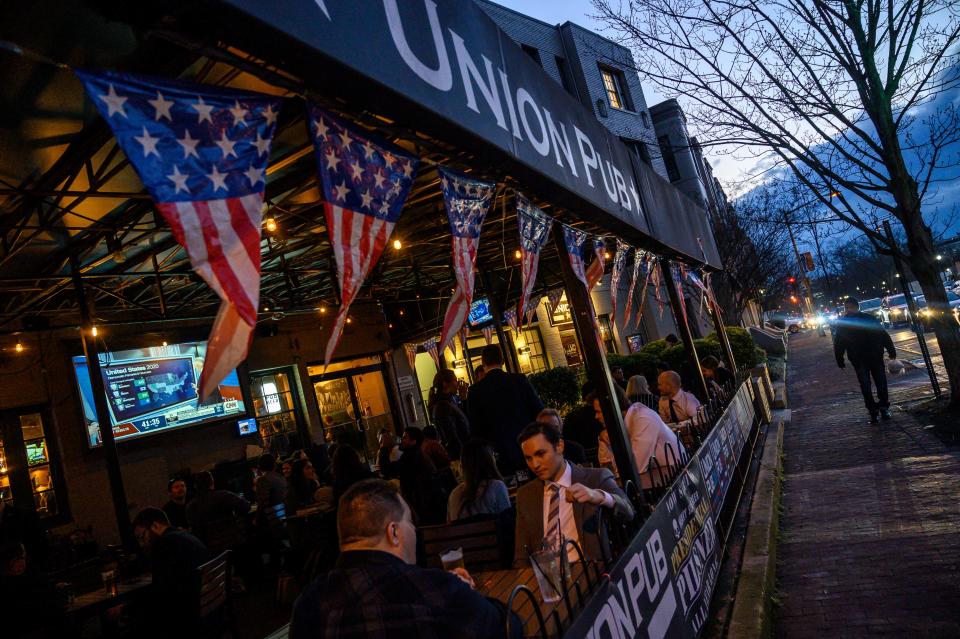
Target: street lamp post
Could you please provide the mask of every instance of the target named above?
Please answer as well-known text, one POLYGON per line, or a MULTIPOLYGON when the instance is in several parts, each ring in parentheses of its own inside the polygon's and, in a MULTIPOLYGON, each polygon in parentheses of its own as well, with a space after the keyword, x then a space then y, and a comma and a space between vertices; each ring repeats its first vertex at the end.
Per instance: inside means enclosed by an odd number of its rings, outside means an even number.
POLYGON ((799 267, 803 285, 805 289, 805 293, 803 297, 806 309, 808 315, 813 315, 812 288, 807 275, 806 266, 799 253, 798 247, 789 218, 789 215, 799 209, 799 207, 793 209, 783 211, 783 216, 793 248, 797 265, 799 267))

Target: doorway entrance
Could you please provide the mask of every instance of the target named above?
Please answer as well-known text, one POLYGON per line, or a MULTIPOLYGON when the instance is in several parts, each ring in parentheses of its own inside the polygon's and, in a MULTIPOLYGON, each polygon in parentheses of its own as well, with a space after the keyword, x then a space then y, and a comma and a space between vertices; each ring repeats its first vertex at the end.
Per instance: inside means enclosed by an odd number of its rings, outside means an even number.
POLYGON ((375 462, 379 446, 378 437, 382 429, 396 435, 396 429, 384 375, 383 364, 379 356, 370 356, 331 364, 321 376, 323 366, 309 366, 308 370, 320 411, 325 440, 329 443, 347 444, 354 448, 369 462, 375 462))

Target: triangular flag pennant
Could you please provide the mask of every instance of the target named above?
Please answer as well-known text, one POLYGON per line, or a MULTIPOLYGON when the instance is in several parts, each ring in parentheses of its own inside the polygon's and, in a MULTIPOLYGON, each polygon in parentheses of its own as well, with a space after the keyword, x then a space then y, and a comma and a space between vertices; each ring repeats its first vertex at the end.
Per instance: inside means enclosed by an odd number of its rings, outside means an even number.
POLYGON ((565 245, 574 274, 589 291, 589 285, 584 270, 582 247, 587 236, 586 232, 564 225, 563 230, 565 245))
POLYGON ((417 345, 410 343, 405 343, 404 347, 408 362, 411 370, 415 370, 415 366, 417 350, 417 345))
POLYGON ((438 348, 438 339, 435 337, 431 337, 421 344, 425 351, 430 355, 439 371, 440 364, 438 348))
MULTIPOLYGON (((612 316, 615 323, 617 314, 617 305, 619 286, 622 273, 625 267, 628 254, 631 249, 630 246, 618 238, 616 251, 613 262, 611 273, 610 289, 612 308, 612 316)), ((627 322, 625 317, 624 326, 626 326, 627 322)), ((639 251, 636 255, 639 256, 639 251)))
POLYGON ((648 253, 644 259, 642 268, 644 280, 640 295, 635 324, 635 330, 639 328, 643 313, 654 262, 656 258, 653 255, 648 253))
POLYGON ((467 321, 474 292, 474 268, 482 225, 494 199, 496 184, 486 183, 443 167, 438 167, 446 210, 451 229, 454 271, 457 285, 446 311, 440 341, 440 350, 449 346, 453 351, 453 337, 467 321))
POLYGON ((661 296, 661 285, 663 278, 662 269, 659 260, 654 260, 651 265, 651 282, 654 287, 654 295, 659 308, 660 316, 662 317, 665 307, 665 303, 661 296))
POLYGON ((563 288, 553 289, 554 290, 549 291, 547 295, 550 306, 551 314, 556 313, 559 304, 564 294, 563 288))
MULTIPOLYGON (((646 260, 646 253, 638 248, 635 253, 631 279, 627 295, 627 301, 624 314, 624 326, 628 326, 631 320, 632 311, 634 299, 634 295, 636 283, 646 260)), ((643 301, 641 296, 640 304, 642 308, 643 301)))
POLYGON ((535 300, 531 300, 527 302, 524 314, 525 323, 529 325, 536 313, 538 307, 542 299, 542 295, 535 300))
POLYGON ((601 280, 604 273, 605 267, 606 250, 604 238, 598 236, 593 238, 593 245, 594 259, 590 264, 585 273, 588 284, 588 290, 592 291, 601 280))
POLYGON ((482 328, 482 332, 487 346, 492 344, 492 338, 494 331, 494 326, 486 326, 482 328))
POLYGON ((468 337, 469 327, 465 323, 458 334, 459 334, 461 346, 461 358, 469 363, 468 344, 468 337))
POLYGON ((504 318, 515 333, 519 333, 519 328, 517 312, 513 309, 508 309, 504 314, 504 318))
POLYGON ((517 308, 517 313, 525 313, 526 305, 535 283, 541 249, 548 239, 552 225, 552 219, 544 214, 540 209, 534 206, 523 196, 518 193, 516 201, 519 228, 521 259, 521 295, 517 308))
POLYGON ((384 143, 377 143, 341 122, 312 103, 308 103, 309 133, 314 142, 328 232, 337 268, 341 305, 326 348, 324 363, 328 364, 340 340, 349 309, 366 277, 378 261, 400 216, 420 161, 398 147, 384 143))
POLYGON ((682 272, 682 268, 675 265, 671 265, 671 283, 675 288, 681 309, 682 318, 685 324, 689 324, 682 282, 683 273, 682 272))
POLYGON ((261 223, 268 156, 282 99, 273 96, 191 83, 110 72, 81 72, 77 74, 161 213, 170 226, 175 240, 185 249, 193 268, 222 299, 211 331, 198 387, 201 403, 246 357, 256 323, 259 305, 261 223))

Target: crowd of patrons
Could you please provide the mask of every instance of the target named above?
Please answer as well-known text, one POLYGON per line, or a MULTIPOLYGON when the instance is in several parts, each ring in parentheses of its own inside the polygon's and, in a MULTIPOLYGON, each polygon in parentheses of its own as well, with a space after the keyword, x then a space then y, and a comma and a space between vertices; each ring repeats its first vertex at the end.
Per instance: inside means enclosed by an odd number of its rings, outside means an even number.
MULTIPOLYGON (((211 472, 170 479, 167 502, 160 508, 145 508, 133 521, 133 534, 152 561, 155 634, 189 636, 192 622, 186 617, 197 568, 227 546, 240 558, 237 572, 244 573, 243 557, 259 559, 256 529, 265 529, 270 521, 305 513, 329 513, 336 521, 337 561, 306 587, 293 609, 291 637, 363 637, 373 628, 387 629, 376 636, 501 637, 503 607, 476 594, 472 577, 463 569, 448 573, 417 567, 416 527, 491 516, 512 516, 514 523, 514 562, 522 566, 531 552, 573 538, 588 559, 609 559, 609 546, 600 512, 607 509, 615 519, 632 519, 635 512, 620 487, 600 399, 589 384, 583 385, 583 403, 565 416, 543 405, 526 376, 505 372, 498 346, 484 348, 476 383, 467 390, 448 369, 436 374, 428 405, 432 427, 404 429, 399 440, 388 429, 380 432, 375 460, 346 444, 319 445, 278 457, 289 444, 273 433, 270 445, 258 460, 252 494, 256 509, 245 497, 218 488, 211 472), (514 506, 505 476, 516 489, 514 506)), ((614 369, 616 399, 644 488, 651 486, 656 473, 682 461, 685 446, 676 433, 703 410, 696 396, 682 389, 682 375, 664 368, 657 377, 656 396, 643 375, 625 379, 622 369, 614 369)), ((0 586, 19 584, 29 556, 21 541, 6 539, 0 548, 0 586)), ((712 357, 701 363, 712 392, 729 382, 733 376, 712 357)), ((9 531, 22 525, 15 513, 0 506, 0 527, 9 531)))

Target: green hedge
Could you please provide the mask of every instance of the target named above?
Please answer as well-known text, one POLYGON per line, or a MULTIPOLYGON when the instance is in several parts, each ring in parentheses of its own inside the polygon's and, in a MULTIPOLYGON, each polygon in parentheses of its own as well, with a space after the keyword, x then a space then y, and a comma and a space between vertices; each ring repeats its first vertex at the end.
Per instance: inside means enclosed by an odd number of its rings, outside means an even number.
MULTIPOLYGON (((646 343, 639 352, 628 355, 607 355, 608 363, 611 368, 622 367, 627 378, 633 375, 645 375, 650 382, 655 382, 657 373, 657 364, 662 361, 675 370, 680 370, 686 360, 685 350, 682 344, 669 347, 663 338, 646 343)), ((727 327, 727 333, 738 367, 754 367, 767 360, 765 353, 755 345, 747 330, 737 327, 727 327)), ((710 355, 722 360, 726 359, 718 337, 715 332, 702 339, 695 340, 694 345, 700 359, 710 355)))
POLYGON ((556 408, 563 416, 580 403, 580 385, 576 373, 568 367, 556 367, 549 370, 529 375, 529 380, 537 392, 545 407, 556 408))

